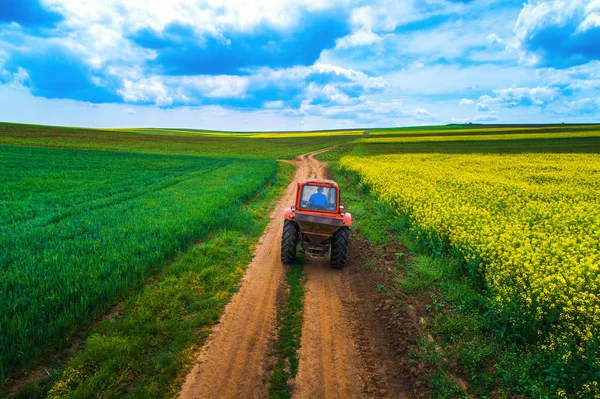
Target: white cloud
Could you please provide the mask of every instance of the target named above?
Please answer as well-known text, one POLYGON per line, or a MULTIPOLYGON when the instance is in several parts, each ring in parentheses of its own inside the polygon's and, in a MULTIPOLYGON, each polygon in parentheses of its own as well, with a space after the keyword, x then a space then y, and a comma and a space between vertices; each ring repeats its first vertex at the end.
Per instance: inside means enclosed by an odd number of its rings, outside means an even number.
POLYGON ((348 105, 357 101, 357 99, 352 99, 347 95, 342 92, 336 87, 330 84, 321 87, 314 83, 310 83, 306 91, 307 100, 304 100, 307 104, 314 100, 322 101, 326 101, 330 105, 348 105))
POLYGON ((571 101, 566 100, 559 104, 553 105, 550 107, 550 111, 559 115, 576 116, 588 115, 593 116, 597 118, 600 112, 600 98, 582 98, 577 100, 571 101))
POLYGON ((532 105, 539 106, 545 105, 555 100, 559 94, 558 89, 551 87, 536 87, 532 88, 509 88, 493 90, 494 96, 485 95, 480 97, 480 104, 483 106, 489 106, 489 104, 498 104, 507 107, 528 106, 532 105))
POLYGON ((158 77, 152 77, 150 78, 144 78, 134 81, 126 79, 123 83, 123 87, 117 92, 122 96, 125 101, 132 102, 152 102, 160 106, 167 106, 173 104, 173 98, 169 96, 168 90, 161 79, 158 77))
POLYGON ((244 76, 231 76, 227 75, 213 76, 202 76, 162 76, 140 77, 133 79, 125 79, 122 87, 118 92, 125 101, 136 103, 154 103, 160 106, 169 106, 175 103, 192 104, 198 101, 198 95, 210 98, 237 98, 244 97, 251 78, 244 76))
POLYGON ((573 92, 570 96, 579 97, 597 97, 600 90, 600 61, 593 61, 586 64, 564 69, 545 68, 537 70, 537 80, 551 87, 562 87, 573 92))
POLYGON ((487 42, 492 45, 502 45, 506 42, 496 34, 494 33, 492 33, 487 36, 487 42))
POLYGON ((249 85, 250 77, 243 76, 218 75, 220 76, 190 76, 179 79, 174 77, 168 77, 174 84, 179 86, 179 90, 185 91, 186 88, 200 91, 205 97, 220 98, 238 98, 244 96, 249 85))
POLYGON ((415 115, 415 112, 409 110, 402 101, 395 100, 383 102, 378 102, 367 100, 351 105, 337 105, 331 106, 313 105, 307 100, 302 103, 299 111, 290 111, 289 115, 297 116, 300 115, 317 115, 329 118, 355 120, 355 126, 359 126, 363 123, 373 123, 393 125, 398 124, 398 119, 405 119, 415 115))
POLYGON ((345 49, 353 47, 364 46, 373 44, 378 42, 382 40, 382 38, 376 34, 369 30, 362 29, 355 32, 336 41, 336 49, 345 49))
POLYGON ((285 28, 297 23, 299 16, 307 10, 312 12, 335 9, 345 9, 350 0, 255 0, 251 2, 220 0, 200 1, 178 0, 107 0, 103 1, 51 0, 54 7, 67 17, 66 24, 70 26, 79 26, 100 24, 109 24, 122 30, 136 30, 147 27, 160 31, 170 23, 179 22, 193 26, 200 31, 212 31, 230 28, 243 31, 250 31, 258 26, 266 24, 274 27, 285 28))
POLYGON ((424 17, 425 16, 419 15, 412 1, 408 1, 380 0, 369 5, 357 8, 352 11, 351 20, 356 27, 364 29, 382 31, 388 32, 393 30, 400 24, 424 17))
POLYGON ((339 75, 345 78, 349 81, 360 84, 369 89, 385 89, 387 85, 386 81, 379 77, 372 77, 360 71, 320 62, 318 62, 311 66, 298 66, 287 68, 273 69, 265 67, 257 71, 254 76, 263 80, 273 82, 280 82, 306 79, 309 75, 318 74, 330 74, 339 75))
POLYGON ((600 27, 600 13, 596 12, 593 12, 586 17, 584 21, 582 21, 578 27, 578 31, 580 31, 584 32, 588 30, 600 27))
POLYGON ((489 112, 489 110, 490 110, 488 105, 483 103, 477 103, 476 107, 476 111, 479 112, 489 112))
POLYGON ((390 32, 401 26, 418 21, 424 21, 430 18, 442 15, 463 15, 467 13, 475 7, 480 7, 483 9, 492 4, 500 2, 502 0, 479 0, 473 4, 466 4, 466 2, 442 0, 428 0, 424 1, 408 0, 399 1, 397 0, 380 0, 369 2, 367 6, 363 6, 353 9, 351 15, 351 21, 357 29, 365 29, 382 32, 390 32))
MULTIPOLYGON (((600 0, 547 1, 529 0, 515 26, 514 21, 520 9, 497 0, 480 0, 476 2, 437 0, 382 0, 375 2, 344 0, 295 0, 242 2, 222 0, 117 0, 91 1, 69 0, 41 0, 65 14, 65 20, 59 23, 56 37, 35 39, 63 46, 71 50, 89 65, 96 85, 111 81, 125 101, 134 104, 186 107, 204 103, 243 104, 247 100, 275 114, 329 117, 359 122, 401 124, 429 118, 445 122, 451 118, 491 118, 497 111, 502 121, 533 120, 522 116, 526 111, 540 119, 547 108, 581 111, 591 109, 600 89, 600 63, 586 64, 580 68, 535 70, 518 64, 518 52, 510 50, 512 29, 519 41, 555 20, 562 21, 585 9, 576 24, 581 32, 597 28, 600 20, 600 0), (349 16, 352 33, 336 41, 336 49, 325 51, 317 63, 311 66, 274 69, 268 67, 245 71, 244 76, 166 76, 151 60, 158 60, 156 51, 138 47, 126 36, 140 29, 151 28, 160 32, 173 23, 186 24, 197 32, 228 38, 230 32, 262 32, 263 27, 289 32, 307 10, 327 10, 349 16), (258 97, 268 90, 274 91, 263 99, 258 97), (296 109, 288 110, 291 96, 296 109), (485 8, 494 3, 500 4, 492 10, 485 8), (453 16, 445 21, 434 16, 453 16), (477 111, 487 115, 472 116, 477 111)), ((12 81, 18 86, 28 82, 27 70, 3 69, 3 54, 0 48, 0 81, 12 81)), ((0 46, 8 51, 18 46, 35 50, 35 46, 10 40, 10 35, 0 31, 0 46)), ((128 104, 122 116, 143 114, 136 105, 128 104)))
POLYGON ((434 115, 426 109, 424 108, 416 108, 413 112, 412 114, 419 120, 430 119, 434 117, 434 115))
POLYGON ((551 66, 561 68, 583 64, 600 57, 598 50, 588 43, 597 41, 596 32, 589 32, 600 27, 600 7, 597 0, 530 0, 525 5, 520 14, 515 25, 514 32, 515 39, 513 46, 521 50, 521 57, 526 64, 534 66, 551 66))
POLYGON ((270 101, 265 103, 265 108, 270 109, 280 109, 284 108, 285 104, 282 100, 278 100, 276 101, 270 101))

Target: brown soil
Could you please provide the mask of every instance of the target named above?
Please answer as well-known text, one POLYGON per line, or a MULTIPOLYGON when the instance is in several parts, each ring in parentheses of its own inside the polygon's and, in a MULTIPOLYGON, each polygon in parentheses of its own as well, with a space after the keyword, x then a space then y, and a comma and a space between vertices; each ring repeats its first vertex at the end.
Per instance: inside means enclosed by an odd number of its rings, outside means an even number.
MULTIPOLYGON (((429 371, 425 365, 409 363, 409 350, 421 333, 418 321, 424 311, 424 305, 405 301, 402 307, 390 293, 378 289, 378 284, 384 286, 390 282, 393 275, 390 268, 397 260, 394 254, 405 249, 398 245, 387 247, 382 255, 366 241, 354 234, 351 241, 348 267, 342 271, 330 268, 327 259, 307 257, 303 272, 307 276, 299 371, 293 385, 293 397, 298 398, 369 398, 373 397, 402 398, 429 397, 429 389, 422 379, 429 371), (368 261, 372 266, 364 268, 368 261)), ((266 398, 270 347, 275 335, 277 295, 284 269, 279 259, 283 208, 294 203, 296 183, 308 177, 327 178, 326 165, 315 160, 312 153, 296 158, 297 171, 294 178, 272 214, 272 218, 256 250, 255 256, 244 277, 240 291, 233 298, 200 354, 197 363, 187 377, 180 398, 266 398)))

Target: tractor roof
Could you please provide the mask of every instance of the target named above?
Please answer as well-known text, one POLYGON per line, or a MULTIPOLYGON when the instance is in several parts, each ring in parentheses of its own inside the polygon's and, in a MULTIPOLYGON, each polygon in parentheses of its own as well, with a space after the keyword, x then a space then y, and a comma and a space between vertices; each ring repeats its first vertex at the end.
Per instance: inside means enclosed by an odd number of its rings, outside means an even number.
POLYGON ((302 183, 303 185, 308 184, 325 185, 329 185, 334 187, 338 187, 337 183, 335 181, 326 179, 307 179, 302 183))

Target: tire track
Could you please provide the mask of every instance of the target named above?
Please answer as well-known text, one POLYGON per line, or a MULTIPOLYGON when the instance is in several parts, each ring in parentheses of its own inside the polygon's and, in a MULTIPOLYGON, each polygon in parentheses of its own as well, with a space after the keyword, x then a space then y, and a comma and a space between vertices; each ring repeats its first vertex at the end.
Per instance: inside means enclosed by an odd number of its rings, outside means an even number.
MULTIPOLYGON (((299 369, 295 383, 294 398, 359 398, 364 396, 363 392, 371 392, 370 375, 366 372, 371 367, 366 367, 365 358, 355 343, 359 329, 348 321, 353 319, 344 308, 342 298, 352 295, 343 280, 344 272, 331 268, 327 259, 308 258, 303 270, 307 278, 305 298, 304 320, 301 343, 299 369)), ((318 163, 314 178, 325 178, 327 163, 318 163)))
POLYGON ((198 361, 186 378, 183 388, 179 395, 181 399, 198 398, 261 398, 267 396, 266 382, 268 370, 268 353, 275 335, 276 303, 277 291, 284 269, 280 261, 280 244, 283 220, 281 216, 285 207, 291 205, 295 201, 296 184, 309 176, 319 174, 320 163, 313 156, 327 150, 326 149, 298 156, 294 162, 297 168, 294 178, 271 215, 271 220, 259 242, 252 260, 241 283, 241 289, 232 299, 198 357, 198 361))

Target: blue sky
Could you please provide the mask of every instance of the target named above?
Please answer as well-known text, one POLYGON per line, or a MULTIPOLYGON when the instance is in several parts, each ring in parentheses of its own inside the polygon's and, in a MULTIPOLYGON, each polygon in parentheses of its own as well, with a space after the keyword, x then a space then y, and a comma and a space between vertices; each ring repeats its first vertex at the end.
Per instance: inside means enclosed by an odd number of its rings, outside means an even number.
POLYGON ((288 130, 460 123, 600 122, 600 0, 380 0, 267 0, 241 1, 209 0, 1 0, 0 5, 0 121, 102 127, 156 126, 236 130, 288 130))

